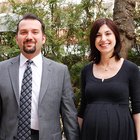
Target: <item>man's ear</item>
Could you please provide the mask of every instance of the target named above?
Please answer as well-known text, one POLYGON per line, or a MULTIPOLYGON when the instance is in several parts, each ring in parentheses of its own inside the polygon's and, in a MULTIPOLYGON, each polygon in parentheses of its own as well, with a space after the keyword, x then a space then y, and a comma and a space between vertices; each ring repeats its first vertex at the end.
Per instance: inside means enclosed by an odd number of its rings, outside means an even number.
POLYGON ((46 42, 46 35, 44 34, 42 38, 43 44, 46 42))
POLYGON ((16 34, 15 38, 17 45, 18 43, 18 38, 16 34))

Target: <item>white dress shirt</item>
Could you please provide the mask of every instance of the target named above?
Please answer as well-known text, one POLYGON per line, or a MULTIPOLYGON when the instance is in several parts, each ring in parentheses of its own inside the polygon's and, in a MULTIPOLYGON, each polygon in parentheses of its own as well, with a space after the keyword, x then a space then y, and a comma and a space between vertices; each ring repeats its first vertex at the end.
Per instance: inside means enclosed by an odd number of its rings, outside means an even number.
MULTIPOLYGON (((39 130, 38 117, 38 105, 39 95, 41 82, 42 74, 42 57, 41 53, 32 59, 33 63, 31 66, 32 70, 32 100, 31 107, 32 105, 31 114, 31 129, 39 130)), ((24 72, 26 68, 26 62, 28 59, 24 56, 21 54, 20 53, 20 58, 19 75, 19 94, 21 94, 21 86, 24 72)))

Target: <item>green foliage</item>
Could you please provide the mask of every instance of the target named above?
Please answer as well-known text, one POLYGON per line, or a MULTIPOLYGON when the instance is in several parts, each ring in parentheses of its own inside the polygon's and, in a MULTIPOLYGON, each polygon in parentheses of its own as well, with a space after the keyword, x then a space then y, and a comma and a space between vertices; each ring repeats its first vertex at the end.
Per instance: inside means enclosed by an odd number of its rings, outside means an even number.
POLYGON ((0 36, 2 45, 1 43, 0 46, 0 61, 8 59, 17 55, 18 53, 19 55, 19 49, 17 45, 16 46, 15 37, 15 33, 11 32, 6 32, 8 33, 2 33, 0 36))
POLYGON ((81 71, 83 68, 88 62, 88 60, 87 59, 83 59, 83 60, 76 62, 78 63, 73 64, 71 68, 70 69, 71 76, 73 88, 75 94, 76 100, 76 102, 75 103, 77 108, 79 108, 80 96, 81 98, 80 89, 80 82, 81 84, 80 77, 81 71))
POLYGON ((131 49, 130 51, 129 49, 128 56, 128 60, 132 61, 133 62, 139 66, 140 66, 140 46, 136 46, 136 47, 131 49))
POLYGON ((13 57, 18 55, 19 53, 19 48, 17 47, 1 46, 0 47, 0 61, 6 60, 13 57))

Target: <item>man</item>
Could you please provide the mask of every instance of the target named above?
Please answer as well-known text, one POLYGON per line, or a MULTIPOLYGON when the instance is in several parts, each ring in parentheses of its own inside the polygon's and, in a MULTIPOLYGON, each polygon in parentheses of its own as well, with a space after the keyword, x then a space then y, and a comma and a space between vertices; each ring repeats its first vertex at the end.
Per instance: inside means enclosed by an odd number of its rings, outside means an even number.
POLYGON ((67 66, 58 63, 53 61, 46 58, 41 55, 41 48, 44 43, 46 39, 45 32, 45 28, 43 22, 39 18, 32 14, 26 14, 19 22, 17 26, 16 41, 21 51, 20 55, 14 58, 4 61, 0 63, 0 140, 62 140, 61 131, 60 114, 62 117, 63 127, 65 135, 67 140, 79 140, 79 133, 77 119, 77 114, 76 109, 74 105, 73 98, 73 93, 70 81, 70 78, 67 66), (25 87, 25 90, 30 87, 28 95, 23 91, 22 87, 24 79, 23 76, 25 72, 26 67, 30 68, 30 74, 25 77, 29 79, 27 83, 30 81, 30 86, 25 87), (30 91, 31 92, 29 101, 31 101, 28 106, 24 107, 29 111, 25 113, 25 116, 21 115, 21 113, 23 110, 21 103, 24 98, 29 95, 30 91), (31 62, 28 67, 26 63, 30 60, 31 62), (29 116, 27 118, 23 118, 28 114, 29 116), (28 124, 31 128, 26 128, 28 124), (20 132, 24 130, 24 134, 20 132), (31 112, 27 109, 30 108, 31 112), (25 96, 22 95, 24 92, 25 96), (20 126, 23 125, 23 127, 20 126))

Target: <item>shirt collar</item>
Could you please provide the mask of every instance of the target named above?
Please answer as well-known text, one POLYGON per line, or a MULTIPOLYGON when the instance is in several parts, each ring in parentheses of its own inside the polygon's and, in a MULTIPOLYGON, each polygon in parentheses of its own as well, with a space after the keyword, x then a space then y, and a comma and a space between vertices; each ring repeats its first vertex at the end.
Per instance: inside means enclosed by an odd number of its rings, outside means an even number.
MULTIPOLYGON (((40 67, 42 64, 42 54, 40 53, 32 59, 33 62, 35 66, 40 67)), ((20 67, 21 67, 25 64, 28 59, 21 53, 20 56, 20 67)))

